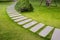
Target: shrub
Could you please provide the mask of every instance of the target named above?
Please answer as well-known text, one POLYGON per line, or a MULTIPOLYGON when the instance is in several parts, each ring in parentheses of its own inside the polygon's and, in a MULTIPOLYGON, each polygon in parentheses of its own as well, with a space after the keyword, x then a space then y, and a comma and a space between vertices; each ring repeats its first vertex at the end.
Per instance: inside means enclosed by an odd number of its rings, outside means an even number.
POLYGON ((16 7, 17 10, 22 12, 33 11, 33 7, 32 6, 30 2, 29 4, 29 0, 19 0, 19 2, 17 2, 16 7))

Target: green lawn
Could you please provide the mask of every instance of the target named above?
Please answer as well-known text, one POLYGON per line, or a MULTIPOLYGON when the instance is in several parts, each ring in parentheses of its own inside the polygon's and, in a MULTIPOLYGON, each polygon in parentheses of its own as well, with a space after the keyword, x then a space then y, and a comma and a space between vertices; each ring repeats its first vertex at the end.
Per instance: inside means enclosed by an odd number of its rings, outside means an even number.
MULTIPOLYGON (((37 34, 31 32, 27 29, 25 29, 21 26, 17 24, 14 22, 13 23, 13 19, 12 21, 8 16, 7 12, 6 11, 7 6, 8 6, 13 2, 0 2, 0 40, 47 40, 47 38, 43 38, 41 37, 37 34)), ((30 12, 22 13, 23 15, 33 19, 34 20, 38 21, 39 22, 45 23, 46 25, 50 25, 54 27, 60 28, 59 25, 60 27, 59 23, 60 25, 60 7, 53 7, 49 8, 42 6, 44 7, 39 6, 39 4, 38 3, 34 3, 33 5, 35 10, 33 11, 35 12, 30 12), (38 5, 37 6, 37 4, 38 4, 38 5)))
MULTIPOLYGON (((11 20, 7 14, 6 10, 7 6, 8 6, 13 2, 0 2, 0 40, 48 40, 45 38, 43 38, 36 34, 29 31, 30 30, 25 29, 21 26, 20 26, 17 24, 12 21, 14 20, 11 20)), ((33 18, 34 18, 35 20, 39 18, 37 17, 35 17, 37 18, 33 17, 34 14, 35 16, 37 15, 34 13, 35 14, 29 13, 29 16, 28 15, 28 13, 24 13, 26 14, 26 16, 33 18), (31 14, 33 15, 30 15, 31 14)), ((42 14, 41 13, 41 15, 42 15, 42 14)))
POLYGON ((54 5, 49 8, 45 6, 41 5, 43 6, 40 6, 39 2, 31 2, 34 8, 34 11, 32 12, 26 12, 22 13, 23 15, 29 17, 27 18, 32 18, 32 19, 37 21, 40 22, 44 23, 44 24, 52 26, 58 28, 60 28, 60 5, 59 7, 60 4, 58 4, 58 7, 53 6, 56 4, 52 4, 54 5))

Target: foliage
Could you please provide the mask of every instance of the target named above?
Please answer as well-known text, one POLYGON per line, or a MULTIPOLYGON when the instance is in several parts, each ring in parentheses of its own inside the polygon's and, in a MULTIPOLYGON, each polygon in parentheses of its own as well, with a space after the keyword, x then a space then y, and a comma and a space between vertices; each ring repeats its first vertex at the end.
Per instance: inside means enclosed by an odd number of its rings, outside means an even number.
POLYGON ((30 2, 28 1, 30 0, 19 0, 19 2, 17 2, 16 7, 17 10, 20 11, 32 11, 33 9, 33 8, 30 2))

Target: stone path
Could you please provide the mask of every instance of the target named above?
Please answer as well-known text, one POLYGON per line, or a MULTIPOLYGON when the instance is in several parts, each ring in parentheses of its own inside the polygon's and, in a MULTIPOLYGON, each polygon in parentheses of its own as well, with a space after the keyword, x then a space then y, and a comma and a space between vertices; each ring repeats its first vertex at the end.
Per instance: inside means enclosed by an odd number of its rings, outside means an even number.
POLYGON ((45 26, 45 24, 41 23, 40 23, 36 25, 30 29, 30 31, 35 32, 36 32, 45 26))
POLYGON ((60 29, 55 28, 54 33, 53 31, 52 39, 50 40, 60 40, 60 29))
POLYGON ((19 16, 11 18, 15 20, 16 19, 17 19, 25 17, 23 16, 19 16))
POLYGON ((54 27, 48 26, 42 30, 39 34, 40 36, 45 37, 54 29, 54 27))
POLYGON ((28 28, 38 23, 35 21, 33 21, 24 25, 23 26, 24 28, 28 28))
POLYGON ((26 24, 27 23, 31 21, 32 21, 32 19, 28 19, 20 22, 17 23, 20 25, 26 24))
MULTIPOLYGON (((43 30, 40 31, 40 32, 38 33, 39 36, 45 37, 50 34, 49 33, 55 28, 50 26, 45 26, 45 24, 42 23, 39 23, 38 22, 31 19, 22 15, 23 15, 18 13, 15 9, 14 7, 15 7, 16 2, 8 7, 7 7, 7 10, 6 10, 8 15, 11 19, 14 20, 14 22, 17 22, 18 25, 22 25, 24 28, 30 28, 29 30, 32 31, 33 33, 36 33, 38 31, 43 28, 43 30), (30 27, 31 27, 31 28, 30 27)), ((57 28, 56 27, 54 31, 51 40, 60 40, 60 35, 59 34, 60 34, 60 29, 57 28)))
POLYGON ((13 21, 17 22, 27 19, 27 17, 21 17, 23 18, 19 18, 13 21))

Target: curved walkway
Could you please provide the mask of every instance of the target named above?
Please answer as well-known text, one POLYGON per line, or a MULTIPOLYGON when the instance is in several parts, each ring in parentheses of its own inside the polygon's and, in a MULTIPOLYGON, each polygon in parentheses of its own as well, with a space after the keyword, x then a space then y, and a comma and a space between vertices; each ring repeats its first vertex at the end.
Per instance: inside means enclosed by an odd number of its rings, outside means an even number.
POLYGON ((39 36, 41 36, 41 37, 45 37, 50 34, 49 34, 51 31, 54 30, 51 40, 60 40, 60 35, 59 34, 60 34, 60 29, 57 28, 54 29, 54 27, 51 27, 51 26, 46 26, 45 24, 42 23, 38 23, 37 21, 30 19, 30 18, 26 17, 21 14, 19 14, 15 9, 14 7, 15 7, 16 2, 8 7, 7 7, 7 12, 9 17, 11 18, 12 20, 14 20, 14 22, 16 22, 18 25, 22 25, 24 28, 26 28, 26 29, 29 28, 30 31, 32 31, 33 33, 36 33, 37 31, 41 30, 38 34, 39 36), (43 28, 43 29, 42 28, 43 28), (42 29, 42 30, 41 29, 42 29))

